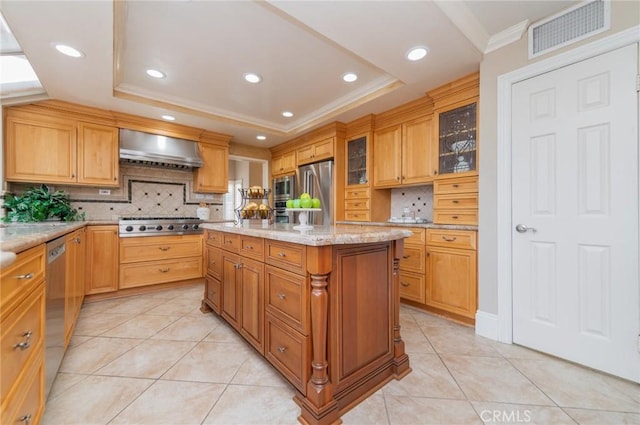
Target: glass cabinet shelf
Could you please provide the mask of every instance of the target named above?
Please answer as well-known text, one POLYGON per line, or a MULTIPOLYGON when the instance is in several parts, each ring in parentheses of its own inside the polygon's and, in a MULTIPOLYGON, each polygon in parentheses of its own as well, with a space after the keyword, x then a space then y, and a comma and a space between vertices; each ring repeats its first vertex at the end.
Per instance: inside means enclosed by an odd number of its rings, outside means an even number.
POLYGON ((476 102, 448 111, 439 114, 439 125, 438 158, 439 174, 459 173, 463 172, 474 171, 476 167, 476 102))
POLYGON ((352 185, 367 184, 368 182, 367 169, 367 143, 366 136, 347 142, 347 185, 352 185))

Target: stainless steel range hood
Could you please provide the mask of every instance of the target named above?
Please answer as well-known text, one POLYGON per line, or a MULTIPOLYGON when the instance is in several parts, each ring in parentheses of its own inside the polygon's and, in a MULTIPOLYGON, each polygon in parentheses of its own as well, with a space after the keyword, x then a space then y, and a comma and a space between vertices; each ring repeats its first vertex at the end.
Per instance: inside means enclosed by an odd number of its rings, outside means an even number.
POLYGON ((157 135, 125 129, 119 129, 120 145, 120 161, 130 163, 137 165, 184 169, 188 169, 202 167, 203 162, 199 154, 197 143, 193 141, 157 135))

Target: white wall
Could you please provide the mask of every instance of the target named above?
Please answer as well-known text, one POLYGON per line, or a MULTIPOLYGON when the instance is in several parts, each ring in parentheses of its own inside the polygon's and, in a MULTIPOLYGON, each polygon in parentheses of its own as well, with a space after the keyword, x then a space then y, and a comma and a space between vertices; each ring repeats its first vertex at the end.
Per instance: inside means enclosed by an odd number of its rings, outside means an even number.
POLYGON ((526 33, 521 40, 486 55, 481 63, 480 70, 480 101, 479 140, 481 153, 479 157, 479 245, 478 249, 479 285, 479 311, 496 315, 498 311, 497 292, 497 241, 496 237, 497 219, 497 150, 496 146, 497 134, 497 79, 500 75, 510 72, 551 56, 559 55, 578 46, 632 27, 639 24, 640 10, 640 3, 633 1, 611 1, 611 29, 588 39, 530 61, 528 55, 526 33))

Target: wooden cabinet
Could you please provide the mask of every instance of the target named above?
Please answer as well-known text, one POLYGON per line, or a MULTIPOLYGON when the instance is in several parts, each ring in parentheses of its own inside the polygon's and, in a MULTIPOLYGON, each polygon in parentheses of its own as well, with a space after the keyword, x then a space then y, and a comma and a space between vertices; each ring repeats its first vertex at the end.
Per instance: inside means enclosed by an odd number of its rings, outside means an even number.
POLYGON ((399 267, 400 271, 400 285, 399 289, 401 298, 411 300, 423 304, 425 303, 426 291, 426 285, 425 287, 427 269, 425 260, 426 256, 425 251, 425 229, 419 228, 411 228, 413 235, 405 240, 403 255, 400 261, 399 267))
POLYGON ((435 174, 432 163, 433 135, 431 117, 425 116, 390 127, 378 130, 374 134, 374 153, 373 166, 374 187, 393 187, 403 185, 412 185, 423 184, 431 182, 435 174))
POLYGON ((478 225, 478 176, 472 176, 462 177, 438 178, 434 183, 434 203, 433 222, 439 224, 478 225))
POLYGON ((65 239, 66 250, 65 315, 64 313, 65 331, 65 347, 67 347, 71 338, 84 298, 85 292, 85 267, 86 245, 86 231, 84 227, 67 235, 65 239))
POLYGON ((228 193, 228 146, 219 145, 207 143, 198 143, 199 151, 203 161, 203 166, 197 169, 194 173, 194 191, 201 193, 228 193))
POLYGON ((222 233, 215 231, 207 230, 205 233, 205 262, 206 266, 205 285, 205 292, 203 302, 202 311, 208 311, 207 306, 217 314, 221 314, 222 290, 222 284, 221 282, 223 274, 222 269, 222 233))
POLYGON ((18 107, 7 109, 5 148, 6 180, 19 182, 52 183, 71 185, 112 186, 119 186, 118 172, 119 166, 118 129, 114 126, 94 124, 61 117, 49 116, 22 110, 18 107))
POLYGON ((46 249, 44 244, 19 253, 14 264, 0 270, 0 290, 2 294, 0 298, 0 373, 0 422, 4 424, 22 423, 26 421, 22 418, 29 418, 34 423, 40 423, 45 403, 44 347, 45 315, 45 286, 44 282, 46 249))
POLYGON ((119 285, 121 289, 199 278, 203 277, 202 244, 202 237, 198 235, 176 235, 174 236, 133 237, 120 238, 119 257, 120 262, 119 273, 119 285))
POLYGON ((86 233, 85 290, 86 295, 96 294, 117 291, 118 289, 119 244, 118 225, 107 225, 105 226, 88 226, 86 233))
POLYGON ((296 151, 290 151, 272 157, 272 176, 283 175, 288 174, 295 173, 297 165, 296 158, 296 151))
POLYGON ((334 152, 335 137, 331 137, 305 145, 297 149, 297 162, 298 166, 310 163, 333 158, 334 152))
POLYGON ((427 229, 427 265, 428 269, 427 280, 426 305, 473 320, 475 316, 477 307, 477 266, 476 231, 436 229, 427 229))

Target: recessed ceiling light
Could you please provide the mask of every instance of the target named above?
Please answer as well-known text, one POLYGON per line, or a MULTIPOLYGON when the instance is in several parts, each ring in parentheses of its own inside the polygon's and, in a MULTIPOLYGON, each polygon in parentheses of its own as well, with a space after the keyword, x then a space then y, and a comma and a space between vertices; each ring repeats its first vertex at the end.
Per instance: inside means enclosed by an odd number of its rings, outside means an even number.
POLYGON ((147 75, 152 76, 150 77, 161 79, 161 78, 165 78, 166 76, 164 73, 158 70, 152 69, 147 69, 146 71, 147 75))
POLYGON ((289 111, 284 111, 283 113, 282 111, 282 116, 289 118, 293 116, 293 113, 289 111))
POLYGON ((244 73, 244 78, 247 82, 256 84, 262 81, 262 79, 258 74, 250 73, 246 73, 245 75, 244 73))
POLYGON ((70 46, 63 44, 55 44, 54 46, 59 52, 71 57, 76 58, 84 57, 84 53, 70 46))
POLYGON ((170 115, 162 115, 161 118, 168 121, 174 121, 176 118, 174 116, 170 115))
POLYGON ((266 136, 262 135, 258 135, 257 137, 256 135, 256 139, 261 140, 266 140, 266 136))
POLYGON ((349 72, 347 73, 345 73, 342 78, 346 82, 355 82, 358 78, 358 77, 355 73, 349 72))
POLYGON ((415 61, 419 60, 423 58, 427 55, 428 51, 429 50, 425 47, 415 47, 410 50, 407 54, 407 59, 411 61, 415 61))

